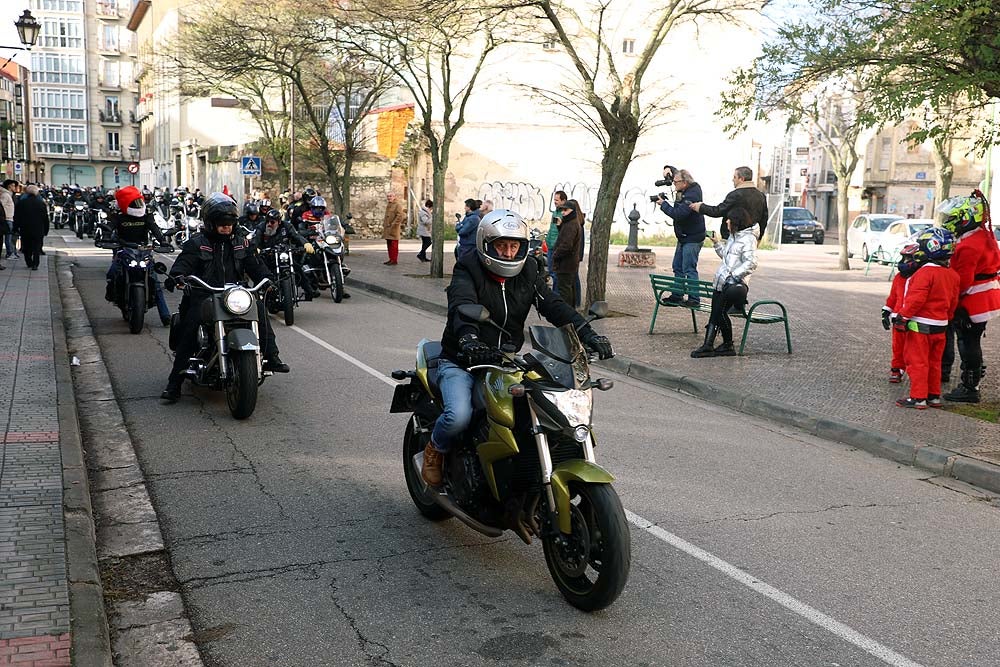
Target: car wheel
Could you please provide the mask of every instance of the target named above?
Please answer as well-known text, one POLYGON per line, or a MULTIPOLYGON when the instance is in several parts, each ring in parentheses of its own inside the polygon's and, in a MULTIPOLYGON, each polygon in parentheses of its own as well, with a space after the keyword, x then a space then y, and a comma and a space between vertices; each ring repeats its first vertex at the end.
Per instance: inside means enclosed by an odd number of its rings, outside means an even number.
POLYGON ((824 243, 825 239, 823 235, 818 235, 820 236, 815 237, 814 242, 817 245, 821 245, 824 243))
POLYGON ((861 251, 861 256, 863 260, 867 262, 870 258, 869 252, 866 244, 863 244, 861 251))

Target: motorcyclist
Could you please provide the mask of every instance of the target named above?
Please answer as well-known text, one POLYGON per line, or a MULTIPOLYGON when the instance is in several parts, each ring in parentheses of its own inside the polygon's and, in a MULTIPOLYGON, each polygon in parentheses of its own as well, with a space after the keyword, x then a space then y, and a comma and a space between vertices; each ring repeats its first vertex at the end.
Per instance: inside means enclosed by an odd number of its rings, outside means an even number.
POLYGON ((442 394, 443 408, 424 453, 423 479, 431 486, 439 486, 442 480, 443 454, 459 441, 471 421, 473 409, 472 397, 474 378, 465 367, 499 362, 497 349, 503 344, 518 350, 523 346, 525 321, 533 304, 539 313, 555 326, 577 325, 580 340, 603 359, 615 356, 610 341, 592 329, 575 309, 566 303, 546 285, 544 272, 539 271, 537 262, 527 262, 529 228, 519 213, 499 208, 486 215, 478 226, 475 251, 461 257, 455 265, 452 280, 448 288, 448 319, 442 338, 442 352, 438 368, 438 383, 442 394), (504 331, 488 324, 482 326, 458 318, 458 307, 466 304, 481 304, 487 308, 504 331))
MULTIPOLYGON (((200 211, 205 228, 183 244, 181 252, 170 270, 167 288, 172 289, 183 276, 196 276, 208 284, 217 287, 242 281, 245 274, 255 282, 274 277, 248 245, 245 239, 233 235, 238 215, 237 203, 227 195, 217 192, 207 197, 200 211)), ((208 296, 196 289, 185 293, 180 305, 176 354, 166 387, 160 397, 170 404, 178 400, 189 361, 199 351, 198 331, 201 321, 201 304, 208 296)), ((263 340, 264 369, 274 372, 288 373, 289 367, 280 359, 273 331, 260 299, 258 303, 259 323, 263 340)))
MULTIPOLYGON (((335 232, 344 238, 344 228, 339 219, 330 216, 325 199, 318 195, 309 200, 310 208, 302 214, 300 228, 308 239, 313 239, 327 231, 335 232)), ((343 298, 350 298, 350 294, 344 291, 343 298)), ((345 275, 351 271, 344 265, 345 275)))
POLYGON ((186 194, 184 201, 184 211, 187 216, 196 218, 200 216, 200 207, 196 200, 195 196, 192 194, 186 194))
POLYGON ((238 222, 239 226, 243 227, 253 232, 262 221, 262 213, 257 203, 251 202, 244 207, 244 214, 240 217, 238 222))
MULTIPOLYGON (((145 199, 138 189, 133 186, 128 186, 118 191, 114 197, 119 211, 109 213, 108 226, 111 230, 111 242, 120 241, 143 245, 148 244, 150 233, 160 246, 167 246, 168 242, 154 221, 152 213, 147 209, 145 199)), ((151 273, 158 313, 164 326, 168 326, 170 322, 170 310, 166 303, 162 288, 156 274, 151 273)), ((122 267, 116 257, 107 271, 106 301, 114 302, 114 283, 122 267)))
MULTIPOLYGON (((305 237, 298 233, 290 223, 282 220, 280 211, 271 208, 254 229, 251 243, 258 251, 270 248, 280 243, 285 243, 302 247, 306 254, 312 255, 315 251, 314 246, 305 237)), ((297 255, 294 265, 298 280, 304 291, 306 300, 310 301, 319 294, 312 282, 302 270, 302 262, 301 255, 297 255)))
MULTIPOLYGON (((1000 255, 991 227, 989 205, 982 193, 978 189, 970 196, 947 199, 938 207, 937 212, 944 216, 941 226, 956 235, 957 241, 949 266, 960 275, 959 301, 950 328, 957 340, 961 363, 961 384, 943 397, 947 401, 973 403, 980 402, 979 385, 984 373, 982 343, 988 321, 1000 315, 1000 281, 997 276, 1000 269, 1000 255)), ((944 353, 942 375, 949 375, 955 356, 949 340, 944 353)))
POLYGON ((297 227, 295 228, 302 229, 303 223, 302 216, 310 209, 312 200, 318 194, 313 187, 308 187, 303 190, 301 199, 293 205, 289 213, 290 222, 297 227))

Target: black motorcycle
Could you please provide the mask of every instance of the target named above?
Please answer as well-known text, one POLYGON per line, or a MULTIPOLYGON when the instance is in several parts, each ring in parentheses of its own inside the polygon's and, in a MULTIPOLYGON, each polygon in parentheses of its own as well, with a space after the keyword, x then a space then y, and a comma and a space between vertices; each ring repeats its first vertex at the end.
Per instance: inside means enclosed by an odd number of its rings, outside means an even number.
POLYGON ((548 262, 545 244, 545 236, 538 228, 533 228, 530 232, 528 248, 528 255, 535 260, 538 266, 539 274, 545 276, 546 283, 550 286, 552 281, 548 268, 548 262))
MULTIPOLYGON (((153 252, 154 246, 147 246, 121 241, 98 241, 97 246, 115 251, 115 260, 119 265, 114 284, 114 303, 121 311, 124 320, 128 322, 130 334, 138 334, 142 331, 146 310, 156 307, 156 291, 153 283, 156 279, 154 272, 162 274, 166 273, 166 267, 163 263, 154 261, 153 252)), ((156 247, 157 252, 173 252, 173 247, 156 247)))
POLYGON ((317 289, 329 289, 333 301, 340 304, 345 294, 345 279, 350 273, 350 269, 344 265, 345 246, 343 238, 343 229, 338 216, 331 216, 321 224, 312 225, 313 231, 307 234, 307 238, 316 246, 317 252, 311 255, 307 255, 302 270, 313 282, 317 289))
POLYGON ((69 224, 75 231, 77 238, 81 239, 86 235, 92 234, 91 223, 91 218, 88 204, 84 201, 80 200, 73 200, 69 212, 69 224))
POLYGON ((298 292, 298 286, 294 262, 293 249, 286 243, 279 243, 261 251, 261 258, 273 271, 277 277, 277 289, 269 290, 265 298, 265 305, 269 313, 283 312, 284 321, 287 326, 292 326, 294 322, 294 310, 299 301, 298 292))
MULTIPOLYGON (((199 350, 185 373, 197 385, 226 392, 228 407, 234 419, 246 419, 252 415, 256 406, 259 386, 271 372, 263 370, 263 360, 260 337, 257 302, 262 292, 271 282, 267 277, 251 289, 238 284, 227 284, 222 287, 213 287, 196 276, 181 276, 170 279, 168 286, 181 283, 186 292, 198 291, 209 295, 200 305, 201 322, 198 332, 199 350)), ((171 321, 169 348, 176 351, 181 328, 179 314, 174 314, 171 321)))

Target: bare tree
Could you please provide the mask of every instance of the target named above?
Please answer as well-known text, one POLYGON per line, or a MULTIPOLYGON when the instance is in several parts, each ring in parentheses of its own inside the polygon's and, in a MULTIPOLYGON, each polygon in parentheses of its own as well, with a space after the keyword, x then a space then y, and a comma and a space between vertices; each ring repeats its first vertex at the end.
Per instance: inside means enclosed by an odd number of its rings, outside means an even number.
POLYGON ((534 90, 560 107, 564 116, 596 136, 602 149, 601 178, 593 211, 586 302, 591 303, 605 298, 608 249, 611 229, 622 184, 640 136, 651 120, 657 105, 651 104, 644 87, 644 78, 654 58, 672 31, 682 25, 706 22, 736 22, 746 12, 760 10, 764 0, 669 0, 653 10, 641 24, 647 28, 645 38, 634 43, 638 52, 624 59, 614 33, 612 17, 634 11, 633 4, 624 0, 600 0, 585 11, 577 9, 579 3, 548 0, 526 0, 512 5, 529 21, 539 13, 547 23, 551 37, 562 46, 569 58, 576 76, 562 91, 534 90))

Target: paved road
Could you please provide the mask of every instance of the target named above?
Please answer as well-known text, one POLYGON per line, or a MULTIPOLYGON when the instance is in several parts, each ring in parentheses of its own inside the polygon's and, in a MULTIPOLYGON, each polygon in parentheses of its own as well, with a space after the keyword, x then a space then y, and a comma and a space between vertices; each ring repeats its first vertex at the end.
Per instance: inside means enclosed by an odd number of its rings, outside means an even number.
POLYGON ((173 565, 209 665, 668 665, 925 665, 965 667, 1000 664, 997 566, 1000 561, 1000 509, 967 487, 944 488, 915 470, 624 378, 597 403, 598 459, 619 477, 616 487, 633 519, 633 575, 620 600, 608 610, 587 616, 566 605, 549 579, 538 543, 528 548, 513 536, 490 540, 453 521, 429 524, 412 507, 401 478, 399 447, 406 416, 387 414, 392 382, 358 365, 384 372, 410 364, 417 339, 440 336, 441 320, 357 290, 349 303, 310 303, 296 313, 300 328, 346 355, 339 356, 301 333, 277 325, 282 354, 294 374, 268 379, 256 415, 244 423, 230 419, 222 396, 198 389, 170 407, 157 400, 169 367, 165 330, 157 326, 135 337, 102 297, 106 257, 79 243, 67 244, 79 250, 75 273, 156 503, 173 565))

